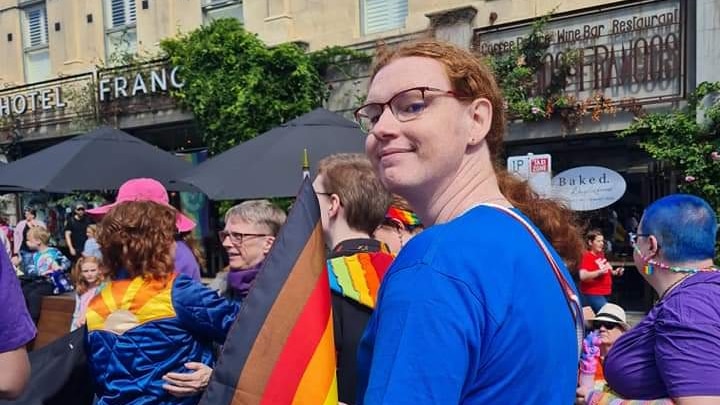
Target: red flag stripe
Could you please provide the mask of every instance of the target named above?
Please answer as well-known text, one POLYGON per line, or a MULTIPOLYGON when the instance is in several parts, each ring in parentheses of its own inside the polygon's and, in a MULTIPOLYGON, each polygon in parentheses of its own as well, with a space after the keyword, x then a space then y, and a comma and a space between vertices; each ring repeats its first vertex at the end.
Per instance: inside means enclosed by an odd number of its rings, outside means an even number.
POLYGON ((314 289, 307 301, 276 363, 265 389, 262 404, 273 405, 291 403, 301 379, 327 327, 331 312, 329 282, 325 273, 321 273, 314 289))
POLYGON ((232 403, 241 404, 258 403, 246 396, 253 392, 257 395, 265 391, 274 367, 303 309, 303 303, 307 302, 312 293, 319 277, 327 277, 323 269, 324 261, 324 245, 321 226, 318 222, 302 251, 299 255, 292 270, 264 319, 261 329, 257 334, 241 373, 237 380, 235 396, 237 400, 232 403))

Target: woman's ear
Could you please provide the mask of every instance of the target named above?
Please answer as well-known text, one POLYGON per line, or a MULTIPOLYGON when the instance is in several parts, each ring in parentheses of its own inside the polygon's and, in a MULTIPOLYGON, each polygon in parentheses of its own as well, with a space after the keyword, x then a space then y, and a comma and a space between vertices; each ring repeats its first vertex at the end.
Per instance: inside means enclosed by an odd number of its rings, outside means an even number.
POLYGON ((475 146, 481 143, 489 132, 491 127, 493 110, 491 102, 485 98, 476 98, 470 105, 470 110, 472 121, 468 139, 468 146, 475 146))
POLYGON ((270 236, 268 237, 267 237, 263 246, 263 254, 267 255, 271 249, 273 245, 276 238, 274 236, 270 236))

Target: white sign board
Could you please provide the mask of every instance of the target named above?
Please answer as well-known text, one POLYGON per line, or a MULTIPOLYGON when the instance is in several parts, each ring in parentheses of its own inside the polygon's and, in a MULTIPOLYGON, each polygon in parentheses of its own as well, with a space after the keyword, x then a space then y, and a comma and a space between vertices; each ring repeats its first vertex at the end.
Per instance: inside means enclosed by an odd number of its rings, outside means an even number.
POLYGON ((564 171, 555 176, 552 180, 553 197, 568 204, 569 208, 575 211, 590 211, 606 207, 619 200, 624 194, 626 190, 626 182, 620 174, 607 168, 596 166, 581 166, 564 171))
POLYGON ((507 160, 507 170, 528 182, 535 192, 544 196, 548 196, 551 194, 552 174, 552 160, 550 154, 527 154, 529 155, 510 156, 507 160))

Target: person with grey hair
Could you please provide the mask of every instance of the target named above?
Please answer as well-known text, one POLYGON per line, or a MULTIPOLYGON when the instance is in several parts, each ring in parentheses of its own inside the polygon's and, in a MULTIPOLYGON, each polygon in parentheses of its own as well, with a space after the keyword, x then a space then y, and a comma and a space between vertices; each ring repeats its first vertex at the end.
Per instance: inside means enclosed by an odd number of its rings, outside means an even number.
POLYGON ((223 272, 210 284, 210 288, 216 289, 223 295, 235 301, 241 301, 247 294, 251 286, 275 240, 275 238, 286 219, 286 213, 268 200, 250 200, 234 206, 228 210, 225 216, 225 229, 219 232, 219 238, 228 255, 229 262, 228 271, 223 272))
MULTIPOLYGON (((233 301, 240 302, 246 297, 266 257, 270 250, 281 227, 286 220, 286 213, 268 200, 249 200, 229 208, 225 216, 225 227, 219 234, 219 238, 228 255, 229 261, 228 269, 218 274, 208 287, 217 291, 221 295, 233 301)), ((211 367, 201 363, 193 363, 192 373, 169 373, 162 377, 165 382, 164 389, 174 396, 182 397, 195 395, 206 389, 213 371, 211 367)))

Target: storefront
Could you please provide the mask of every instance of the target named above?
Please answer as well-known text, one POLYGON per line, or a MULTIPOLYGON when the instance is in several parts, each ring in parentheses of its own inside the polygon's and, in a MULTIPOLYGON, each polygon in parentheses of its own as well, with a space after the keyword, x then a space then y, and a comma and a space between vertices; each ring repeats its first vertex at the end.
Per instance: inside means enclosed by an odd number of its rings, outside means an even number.
MULTIPOLYGON (((545 30, 549 35, 550 46, 543 58, 544 65, 538 72, 539 93, 547 87, 550 74, 564 54, 575 52, 578 56, 563 91, 584 103, 587 110, 592 111, 595 100, 602 98, 614 104, 613 112, 594 115, 590 113, 571 123, 556 116, 545 121, 530 123, 516 121, 510 125, 506 146, 506 156, 521 156, 529 153, 552 155, 552 175, 574 168, 598 166, 617 173, 624 179, 625 190, 619 198, 597 209, 576 212, 587 229, 600 228, 609 242, 607 255, 614 264, 629 268, 625 275, 615 279, 612 300, 629 310, 645 311, 652 305, 653 297, 651 289, 634 269, 628 234, 634 230, 645 206, 660 197, 674 191, 676 182, 674 174, 662 164, 650 158, 638 145, 638 139, 617 137, 628 126, 640 109, 655 110, 679 107, 685 97, 688 81, 688 38, 686 31, 688 15, 686 2, 681 0, 634 2, 590 9, 554 17, 547 23, 545 30)), ((483 56, 505 52, 531 30, 529 23, 475 30, 474 50, 483 56)))

